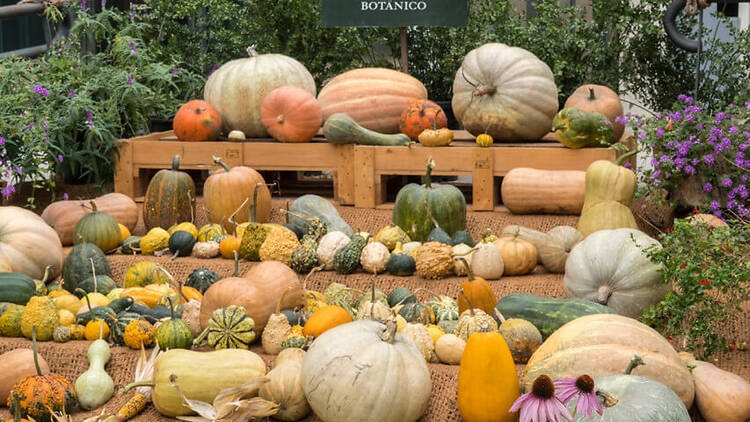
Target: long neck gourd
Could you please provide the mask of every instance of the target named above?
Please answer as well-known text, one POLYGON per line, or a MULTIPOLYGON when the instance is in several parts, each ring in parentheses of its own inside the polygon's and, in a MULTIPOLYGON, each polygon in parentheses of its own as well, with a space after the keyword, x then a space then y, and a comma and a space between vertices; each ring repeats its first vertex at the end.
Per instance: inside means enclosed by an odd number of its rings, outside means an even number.
POLYGON ((92 342, 87 353, 87 358, 90 362, 89 369, 80 375, 75 382, 75 390, 80 404, 82 408, 89 410, 97 408, 109 401, 113 394, 114 388, 114 382, 104 368, 105 364, 109 361, 111 354, 110 348, 106 341, 99 339, 92 342))

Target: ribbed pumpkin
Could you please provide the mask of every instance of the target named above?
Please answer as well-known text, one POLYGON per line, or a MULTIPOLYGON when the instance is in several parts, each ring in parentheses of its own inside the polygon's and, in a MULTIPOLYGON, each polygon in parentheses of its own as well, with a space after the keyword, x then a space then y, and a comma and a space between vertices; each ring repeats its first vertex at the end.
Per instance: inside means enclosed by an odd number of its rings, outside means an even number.
POLYGON ((509 413, 509 409, 520 394, 519 383, 511 353, 502 336, 496 332, 489 332, 485 326, 485 331, 481 331, 474 334, 467 340, 460 363, 458 378, 458 406, 461 417, 467 422, 517 422, 517 414, 509 413))
POLYGON ((175 116, 173 123, 173 129, 175 134, 180 140, 194 142, 217 140, 221 132, 223 123, 221 116, 215 108, 210 104, 202 100, 193 100, 186 103, 180 107, 175 116))
MULTIPOLYGON (((47 206, 40 216, 57 232, 63 245, 73 245, 73 231, 77 223, 82 217, 91 212, 90 200, 64 200, 54 202, 47 206)), ((99 211, 110 215, 119 223, 123 225, 130 231, 134 230, 139 218, 138 206, 129 196, 119 193, 110 193, 93 199, 99 211)))
POLYGON ((225 229, 230 232, 233 230, 232 223, 228 221, 229 217, 236 212, 234 219, 238 224, 249 221, 251 209, 257 217, 256 222, 262 223, 267 222, 270 216, 271 196, 263 178, 257 171, 245 166, 238 166, 231 168, 218 157, 214 157, 213 161, 221 167, 214 171, 206 180, 204 184, 204 199, 209 215, 209 220, 213 223, 223 224, 225 229))
POLYGON ((175 315, 174 306, 170 301, 170 319, 162 321, 160 325, 155 330, 154 337, 160 348, 164 350, 181 348, 182 349, 189 349, 192 345, 194 339, 192 331, 186 322, 175 315))
POLYGON ((13 272, 23 273, 40 280, 44 275, 47 266, 51 266, 50 278, 55 278, 60 273, 63 259, 61 242, 56 232, 46 224, 44 220, 31 211, 16 206, 0 207, 0 262, 8 263, 13 272))
POLYGON ((570 226, 557 226, 547 231, 547 240, 543 241, 536 245, 539 258, 546 270, 553 273, 564 273, 565 266, 570 250, 583 239, 583 235, 576 229, 570 226))
POLYGON ((268 136, 262 123, 261 116, 262 102, 270 92, 279 87, 288 85, 297 86, 315 96, 316 92, 315 81, 307 69, 298 61, 290 57, 279 54, 258 54, 252 46, 247 50, 249 58, 232 60, 224 64, 211 74, 206 82, 204 90, 204 99, 216 108, 224 119, 224 123, 228 130, 241 130, 248 138, 268 136))
POLYGON ((94 244, 100 248, 103 252, 110 252, 117 248, 121 242, 121 234, 118 223, 109 215, 105 213, 97 211, 96 202, 90 201, 92 213, 86 215, 79 220, 73 232, 73 241, 75 245, 86 242, 94 244))
POLYGON ((142 261, 133 264, 127 269, 124 276, 123 287, 127 288, 132 287, 142 287, 151 284, 165 284, 170 282, 169 278, 161 269, 162 267, 158 263, 151 261, 142 261))
POLYGON ((616 122, 616 118, 623 115, 623 109, 618 94, 610 88, 602 85, 586 84, 576 89, 566 101, 563 107, 568 108, 572 107, 587 111, 597 112, 603 115, 612 123, 614 139, 616 141, 620 140, 624 132, 624 124, 616 122))
POLYGON ((297 143, 308 142, 316 135, 322 124, 322 110, 314 95, 307 90, 294 86, 283 86, 273 90, 263 101, 261 108, 261 118, 263 125, 272 137, 281 142, 297 143))
POLYGON ((432 129, 447 128, 447 119, 441 107, 432 101, 425 99, 420 99, 412 102, 407 109, 405 109, 401 115, 399 123, 399 128, 401 132, 409 136, 412 140, 416 140, 421 133, 427 129, 432 129))
POLYGON ((452 109, 458 121, 473 135, 486 133, 492 136, 495 141, 526 139, 535 140, 540 138, 550 131, 552 119, 558 109, 558 96, 553 74, 549 67, 533 54, 523 49, 499 43, 489 43, 471 51, 466 55, 454 79, 452 109))
POLYGON ((503 236, 493 243, 501 253, 504 266, 504 275, 518 275, 527 274, 535 269, 537 262, 537 249, 532 243, 522 239, 517 236, 503 236))
POLYGON ((194 341, 199 345, 204 338, 208 345, 218 350, 232 348, 249 349, 250 344, 256 339, 256 334, 254 330, 255 326, 253 319, 249 317, 243 307, 234 305, 225 308, 221 308, 214 310, 211 318, 208 322, 205 331, 194 341))
POLYGON ((489 315, 494 315, 494 309, 497 302, 497 299, 488 282, 483 278, 474 276, 465 260, 458 259, 463 262, 467 269, 467 278, 461 283, 461 292, 464 294, 459 294, 458 299, 458 315, 471 308, 477 308, 482 310, 489 315))
POLYGON ((347 71, 333 78, 322 88, 318 96, 318 100, 322 108, 324 121, 336 113, 346 113, 360 125, 368 129, 381 133, 398 133, 401 114, 415 99, 427 99, 427 91, 423 84, 415 78, 405 73, 389 69, 379 68, 364 68, 347 71))
POLYGON ((612 126, 607 120, 605 116, 599 113, 580 110, 576 108, 563 108, 554 118, 552 124, 552 129, 557 140, 568 148, 575 149, 589 147, 607 147, 614 142, 612 126))
POLYGON ((166 230, 173 225, 186 221, 193 221, 195 213, 195 185, 190 175, 179 170, 180 156, 176 154, 173 158, 171 170, 161 170, 151 179, 146 192, 143 207, 143 219, 147 228, 160 227, 166 230))

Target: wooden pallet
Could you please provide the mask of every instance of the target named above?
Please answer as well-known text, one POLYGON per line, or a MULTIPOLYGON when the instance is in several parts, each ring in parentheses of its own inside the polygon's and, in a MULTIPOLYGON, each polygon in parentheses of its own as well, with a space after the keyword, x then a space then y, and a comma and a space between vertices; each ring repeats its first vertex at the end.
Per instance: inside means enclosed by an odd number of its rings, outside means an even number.
POLYGON ((426 159, 432 158, 436 164, 433 175, 472 176, 473 211, 493 211, 498 203, 498 183, 495 177, 503 177, 511 168, 522 167, 555 170, 585 170, 590 163, 597 160, 615 160, 616 151, 606 148, 568 149, 549 138, 530 143, 497 143, 488 149, 476 146, 473 136, 465 131, 455 131, 455 141, 448 146, 431 148, 416 144, 406 147, 389 147, 358 145, 339 145, 328 143, 321 137, 316 137, 312 142, 297 144, 280 143, 266 139, 251 139, 244 142, 184 142, 177 140, 171 130, 120 141, 115 176, 115 190, 135 198, 144 195, 147 182, 141 176, 141 170, 169 168, 173 155, 181 155, 181 168, 204 170, 215 168, 211 156, 219 156, 230 166, 245 165, 258 170, 293 171, 333 170, 334 196, 339 203, 364 208, 384 207, 386 195, 382 178, 392 175, 424 175, 426 159))

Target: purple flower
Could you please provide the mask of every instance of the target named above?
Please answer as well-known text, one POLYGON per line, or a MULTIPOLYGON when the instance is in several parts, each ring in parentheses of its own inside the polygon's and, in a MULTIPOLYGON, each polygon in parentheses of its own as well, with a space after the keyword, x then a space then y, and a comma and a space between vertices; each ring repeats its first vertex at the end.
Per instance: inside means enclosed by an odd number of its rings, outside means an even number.
POLYGON ((551 379, 546 375, 541 375, 534 380, 531 391, 519 397, 513 404, 508 412, 520 412, 519 416, 520 422, 524 422, 559 421, 564 418, 569 421, 573 419, 566 407, 555 394, 555 387, 551 379))
POLYGON ((133 79, 131 75, 128 75, 127 78, 127 82, 131 87, 133 84, 133 79))
POLYGON ((707 165, 712 165, 715 161, 715 159, 713 155, 709 154, 705 156, 704 155, 704 160, 707 165))
POLYGON ((35 124, 35 122, 31 121, 33 122, 30 122, 27 126, 27 130, 29 130, 33 129, 33 128, 35 124))
POLYGON ((722 214, 720 210, 715 210, 711 213, 715 216, 719 218, 721 218, 722 214))
POLYGON ((93 114, 91 110, 89 109, 87 109, 87 123, 90 128, 94 128, 95 126, 93 122, 93 114))
POLYGON ((696 171, 694 167, 690 165, 686 165, 683 170, 685 174, 692 175, 696 173, 696 171))
POLYGON ((719 125, 727 116, 725 112, 724 112, 721 111, 716 114, 715 119, 714 121, 716 125, 719 125))
POLYGON ((49 94, 49 91, 45 88, 40 85, 35 85, 33 89, 34 92, 46 98, 49 94))
POLYGON ((615 119, 615 122, 623 125, 627 125, 628 124, 630 120, 626 117, 621 116, 617 116, 615 119))
POLYGON ((737 208, 738 204, 736 200, 733 199, 727 202, 727 208, 732 209, 733 209, 737 208))
POLYGON ((715 211, 716 209, 717 211, 720 207, 720 203, 719 202, 714 200, 710 204, 710 208, 715 211))
POLYGON ((735 189, 739 196, 743 199, 747 199, 748 197, 748 191, 745 185, 738 185, 735 189))
POLYGON ((659 161, 661 163, 667 163, 669 161, 669 157, 668 156, 663 154, 663 155, 660 156, 659 161))
POLYGON ((135 43, 132 41, 131 40, 129 44, 130 46, 130 53, 131 55, 135 55, 138 53, 136 47, 135 43))
POLYGON ((661 138, 664 134, 664 129, 660 127, 656 131, 656 136, 657 138, 661 138))
POLYGON ((63 158, 62 154, 58 154, 58 156, 57 157, 59 162, 62 163, 64 160, 64 156, 63 158))
POLYGON ((130 18, 133 19, 136 17, 136 12, 135 10, 131 10, 130 14, 130 18))
POLYGON ((699 159, 698 158, 694 158, 691 160, 691 164, 694 166, 698 165, 699 161, 699 159))
POLYGON ((7 186, 0 191, 0 194, 5 198, 7 198, 11 196, 11 194, 15 192, 15 186, 11 184, 8 184, 7 186))
POLYGON ((87 7, 86 4, 86 0, 82 0, 81 5, 81 10, 84 11, 85 11, 87 7))
POLYGON ((19 167, 15 167, 13 170, 19 175, 22 175, 23 171, 23 169, 19 167))
POLYGON ((690 141, 686 141, 679 147, 678 152, 678 154, 682 156, 683 156, 687 155, 691 148, 692 144, 690 141))
POLYGON ((68 200, 69 198, 69 196, 67 192, 63 194, 63 200, 68 200))
POLYGON ((577 378, 563 378, 554 381, 555 388, 558 390, 558 396, 561 402, 566 405, 575 398, 577 400, 574 415, 584 412, 589 419, 593 418, 593 412, 595 411, 601 415, 603 414, 603 410, 596 393, 593 379, 587 375, 582 375, 577 378))
POLYGON ((728 187, 732 186, 732 181, 729 177, 725 178, 721 181, 721 185, 724 187, 728 187))
POLYGON ((4 137, 0 137, 0 145, 4 145, 6 141, 4 137))
POLYGON ((678 111, 678 112, 669 113, 669 118, 675 121, 679 120, 682 118, 682 114, 678 111))
POLYGON ((694 121, 695 117, 694 114, 688 113, 686 113, 684 117, 684 119, 686 122, 690 122, 694 121))
POLYGON ((729 130, 728 128, 728 133, 733 134, 739 131, 739 128, 736 126, 730 126, 729 130))
POLYGON ((735 156, 734 163, 739 167, 743 167, 744 161, 744 154, 742 151, 738 151, 735 156))
POLYGON ((70 90, 68 94, 68 98, 73 98, 76 94, 75 90, 70 90))
POLYGON ((639 140, 643 140, 646 139, 646 133, 644 132, 639 132, 637 137, 638 137, 639 140))
POLYGON ((708 182, 703 185, 703 190, 706 192, 711 192, 713 189, 713 185, 709 182, 708 182))
POLYGON ((631 169, 632 166, 630 162, 626 162, 622 165, 626 168, 629 169, 631 169))
POLYGON ((180 68, 176 68, 172 70, 171 75, 172 76, 174 76, 182 70, 180 68))
POLYGON ((717 137, 722 135, 723 133, 722 129, 714 126, 710 130, 711 134, 717 137))

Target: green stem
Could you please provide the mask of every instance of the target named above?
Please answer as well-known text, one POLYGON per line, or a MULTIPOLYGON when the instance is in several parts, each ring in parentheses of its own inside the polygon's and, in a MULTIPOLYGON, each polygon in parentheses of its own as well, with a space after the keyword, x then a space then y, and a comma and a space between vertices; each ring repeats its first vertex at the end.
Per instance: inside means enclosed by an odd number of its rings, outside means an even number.
POLYGON ((621 155, 615 162, 616 165, 621 166, 624 161, 630 157, 635 155, 638 151, 638 147, 634 147, 634 148, 627 152, 621 155))
POLYGON ((153 380, 148 380, 146 381, 140 381, 129 384, 121 388, 119 392, 121 394, 123 394, 132 389, 138 387, 143 387, 141 386, 150 387, 155 387, 155 381, 153 380))
POLYGON ((85 298, 87 305, 89 308, 89 312, 91 316, 91 320, 92 322, 96 320, 96 317, 91 306, 90 301, 88 297, 86 292, 82 289, 80 288, 76 288, 75 291, 78 292, 82 293, 84 298, 85 298))
POLYGON ((428 189, 431 189, 431 179, 432 171, 435 165, 435 164, 432 158, 429 158, 426 165, 425 187, 428 189))
POLYGON ((589 95, 588 99, 589 101, 593 101, 597 100, 597 98, 595 94, 595 92, 593 88, 589 88, 589 95))
POLYGON ((170 314, 170 318, 171 320, 175 320, 174 306, 173 303, 172 298, 168 296, 166 296, 166 298, 169 304, 170 314))
POLYGON ((631 372, 637 367, 641 365, 645 365, 645 363, 641 357, 637 355, 634 355, 629 364, 625 372, 625 375, 631 375, 631 372))
POLYGON ((231 169, 230 169, 228 165, 222 161, 220 157, 214 156, 212 156, 214 163, 219 165, 223 168, 225 172, 229 173, 231 169))
POLYGON ((37 373, 38 377, 43 375, 39 364, 38 357, 38 349, 36 337, 36 325, 32 325, 32 341, 33 357, 35 366, 37 373))
POLYGON ((237 250, 233 251, 234 257, 234 277, 239 277, 239 258, 237 250))
POLYGON ((172 161, 172 171, 179 171, 180 157, 179 155, 174 155, 172 161))

